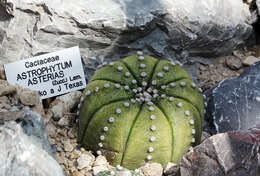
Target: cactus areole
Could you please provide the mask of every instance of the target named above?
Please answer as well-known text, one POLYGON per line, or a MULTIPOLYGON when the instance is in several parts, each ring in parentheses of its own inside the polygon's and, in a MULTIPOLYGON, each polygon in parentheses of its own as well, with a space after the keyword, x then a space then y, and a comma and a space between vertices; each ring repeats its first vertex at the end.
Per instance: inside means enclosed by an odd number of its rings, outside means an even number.
POLYGON ((101 68, 94 74, 84 92, 79 105, 79 116, 80 114, 78 141, 87 149, 94 151, 99 155, 104 155, 113 166, 120 165, 130 169, 135 169, 148 162, 156 162, 160 163, 165 167, 168 162, 178 163, 181 157, 187 152, 190 147, 200 143, 203 125, 204 104, 201 89, 198 88, 183 68, 178 64, 164 60, 158 60, 149 56, 144 56, 142 52, 138 52, 137 55, 124 58, 120 61, 103 64, 101 68))

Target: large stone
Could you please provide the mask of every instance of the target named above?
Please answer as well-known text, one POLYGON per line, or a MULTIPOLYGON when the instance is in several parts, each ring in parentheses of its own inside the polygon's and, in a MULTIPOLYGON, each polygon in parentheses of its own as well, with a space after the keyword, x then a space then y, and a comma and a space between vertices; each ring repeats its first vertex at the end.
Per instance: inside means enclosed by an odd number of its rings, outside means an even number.
POLYGON ((53 155, 53 150, 48 140, 47 134, 46 134, 44 121, 42 117, 42 116, 35 112, 30 110, 29 108, 25 108, 21 109, 21 107, 15 106, 11 106, 10 110, 6 111, 0 112, 0 126, 10 121, 15 121, 22 127, 23 131, 30 139, 33 144, 40 148, 41 148, 51 155, 53 155))
MULTIPOLYGON (((7 4, 1 6, 0 23, 0 65, 10 62, 74 46, 79 45, 85 66, 89 70, 86 73, 88 78, 92 75, 97 65, 105 61, 115 60, 123 57, 127 55, 131 55, 138 50, 144 50, 146 54, 170 59, 183 58, 187 56, 211 56, 222 55, 230 53, 239 46, 247 45, 249 40, 253 33, 253 29, 251 25, 251 15, 247 4, 241 1, 229 0, 200 0, 196 1, 184 0, 150 0, 148 4, 146 0, 131 1, 127 0, 80 0, 76 1, 64 0, 47 0, 43 2, 42 0, 19 0, 15 1, 7 0, 7 4)), ((3 5, 5 0, 0 0, 3 5)))
POLYGON ((30 176, 34 175, 41 176, 62 176, 64 175, 61 168, 52 156, 51 156, 44 150, 40 147, 36 145, 32 140, 32 138, 25 134, 23 130, 20 125, 13 121, 11 121, 0 127, 0 175, 3 176, 9 175, 12 176, 30 176))
POLYGON ((246 131, 224 133, 218 134, 207 139, 202 143, 184 156, 180 162, 180 167, 181 175, 188 176, 227 176, 255 176, 260 174, 259 169, 258 147, 256 146, 260 144, 260 126, 253 129, 246 131))
POLYGON ((229 131, 248 129, 252 127, 256 124, 260 123, 260 71, 260 63, 247 68, 241 76, 237 78, 232 78, 221 82, 216 86, 206 92, 207 98, 207 103, 204 130, 212 134, 224 132, 229 131))

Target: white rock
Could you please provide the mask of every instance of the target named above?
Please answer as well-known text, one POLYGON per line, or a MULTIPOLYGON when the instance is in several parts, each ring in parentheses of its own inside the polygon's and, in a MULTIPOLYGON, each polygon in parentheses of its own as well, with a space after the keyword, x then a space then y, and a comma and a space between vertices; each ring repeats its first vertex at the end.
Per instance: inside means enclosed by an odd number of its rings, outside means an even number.
POLYGON ((107 171, 108 169, 108 167, 103 165, 99 165, 101 166, 95 166, 92 168, 94 176, 98 174, 99 172, 103 171, 107 171))
POLYGON ((252 56, 248 56, 244 61, 243 59, 243 63, 242 61, 243 65, 250 66, 254 64, 255 63, 260 61, 260 58, 259 58, 252 56))
POLYGON ((97 166, 108 165, 108 163, 105 157, 101 155, 99 155, 96 159, 94 163, 94 166, 97 166))
POLYGON ((69 125, 69 121, 68 118, 64 117, 62 118, 58 121, 58 125, 63 126, 68 126, 69 125))
POLYGON ((161 164, 157 163, 149 163, 145 164, 145 166, 140 167, 140 169, 144 175, 145 176, 162 176, 163 172, 163 168, 161 164))
POLYGON ((79 158, 77 160, 77 168, 80 170, 84 168, 91 167, 93 165, 95 158, 92 154, 88 153, 85 153, 81 154, 79 158))
POLYGON ((60 165, 57 162, 52 156, 48 154, 46 150, 41 147, 37 145, 33 138, 24 133, 24 131, 21 126, 12 121, 7 123, 4 125, 0 126, 0 169, 0 176, 30 176, 34 175, 41 176, 64 176, 63 172, 60 165))
POLYGON ((132 173, 128 170, 124 170, 117 172, 115 176, 132 176, 132 173))
POLYGON ((66 140, 66 142, 65 140, 63 144, 64 146, 64 150, 67 152, 72 152, 74 148, 74 147, 70 142, 70 140, 66 140))

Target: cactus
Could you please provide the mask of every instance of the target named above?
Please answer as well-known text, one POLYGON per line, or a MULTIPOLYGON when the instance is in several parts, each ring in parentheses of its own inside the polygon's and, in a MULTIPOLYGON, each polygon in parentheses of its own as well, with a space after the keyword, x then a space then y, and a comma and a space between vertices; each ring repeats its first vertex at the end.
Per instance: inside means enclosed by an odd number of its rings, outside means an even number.
POLYGON ((121 165, 130 169, 134 169, 139 167, 147 162, 156 162, 160 163, 165 167, 168 162, 178 163, 179 159, 187 152, 190 147, 199 144, 203 126, 203 118, 204 110, 203 97, 201 93, 201 89, 197 87, 183 68, 178 64, 164 60, 158 60, 149 56, 144 56, 142 52, 138 52, 137 55, 131 56, 116 62, 104 63, 100 69, 94 74, 84 92, 79 105, 79 126, 78 141, 86 148, 94 151, 99 155, 105 155, 111 165, 121 165))

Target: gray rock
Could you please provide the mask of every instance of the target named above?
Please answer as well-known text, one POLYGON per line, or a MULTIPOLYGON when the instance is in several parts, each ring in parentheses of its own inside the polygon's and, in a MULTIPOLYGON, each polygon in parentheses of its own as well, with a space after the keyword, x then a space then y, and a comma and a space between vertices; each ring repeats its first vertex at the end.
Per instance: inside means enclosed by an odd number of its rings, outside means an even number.
POLYGON ((259 168, 258 147, 260 139, 260 128, 258 127, 247 131, 245 131, 224 133, 218 134, 207 139, 193 150, 188 153, 181 159, 180 163, 180 167, 181 175, 190 176, 230 176, 254 176, 259 175, 259 168))
POLYGON ((235 57, 231 56, 232 57, 227 57, 225 61, 227 66, 228 67, 233 70, 238 70, 242 67, 242 63, 241 63, 240 59, 239 59, 235 57))
POLYGON ((210 134, 204 131, 203 130, 201 137, 201 142, 202 142, 211 136, 210 134))
MULTIPOLYGON (((31 142, 38 147, 41 148, 47 152, 51 155, 53 155, 53 150, 48 140, 47 133, 46 135, 44 120, 41 115, 33 111, 28 108, 23 108, 16 106, 11 105, 9 110, 8 110, 1 112, 0 110, 0 126, 10 121, 16 121, 22 128, 24 133, 28 135, 28 138, 30 138, 31 142)), ((0 101, 2 97, 0 97, 0 101)))
POLYGON ((207 99, 207 103, 205 121, 204 131, 209 132, 210 134, 247 129, 251 128, 256 124, 260 123, 260 71, 260 63, 259 63, 247 68, 241 76, 237 78, 233 78, 220 82, 217 86, 205 92, 207 99))
POLYGON ((253 33, 253 29, 251 25, 251 15, 247 4, 241 1, 227 0, 212 1, 206 0, 193 1, 187 0, 174 0, 170 1, 166 0, 151 0, 148 4, 146 0, 133 1, 125 0, 80 0, 73 2, 69 0, 47 0, 43 2, 42 0, 24 0, 14 1, 8 0, 8 6, 1 6, 2 9, 0 17, 0 49, 1 47, 0 65, 14 61, 74 46, 79 45, 85 66, 87 79, 91 76, 96 69, 97 65, 105 61, 115 60, 134 53, 138 50, 143 50, 146 54, 168 59, 175 58, 180 58, 184 59, 190 56, 214 56, 227 54, 232 52, 235 48, 249 44, 248 42, 253 33))
POLYGON ((243 59, 245 56, 242 50, 234 50, 232 54, 234 56, 240 59, 243 59))
POLYGON ((48 140, 47 134, 45 130, 45 126, 43 118, 37 113, 32 111, 29 109, 23 109, 24 114, 23 121, 22 119, 19 123, 21 126, 25 134, 29 135, 27 136, 32 140, 30 141, 39 148, 41 148, 51 155, 53 155, 53 150, 48 140))
POLYGON ((27 136, 21 126, 13 121, 11 121, 0 127, 0 176, 7 176, 5 175, 14 176, 30 176, 34 175, 41 176, 62 176, 64 175, 61 168, 55 160, 44 150, 33 142, 31 137, 27 136))

